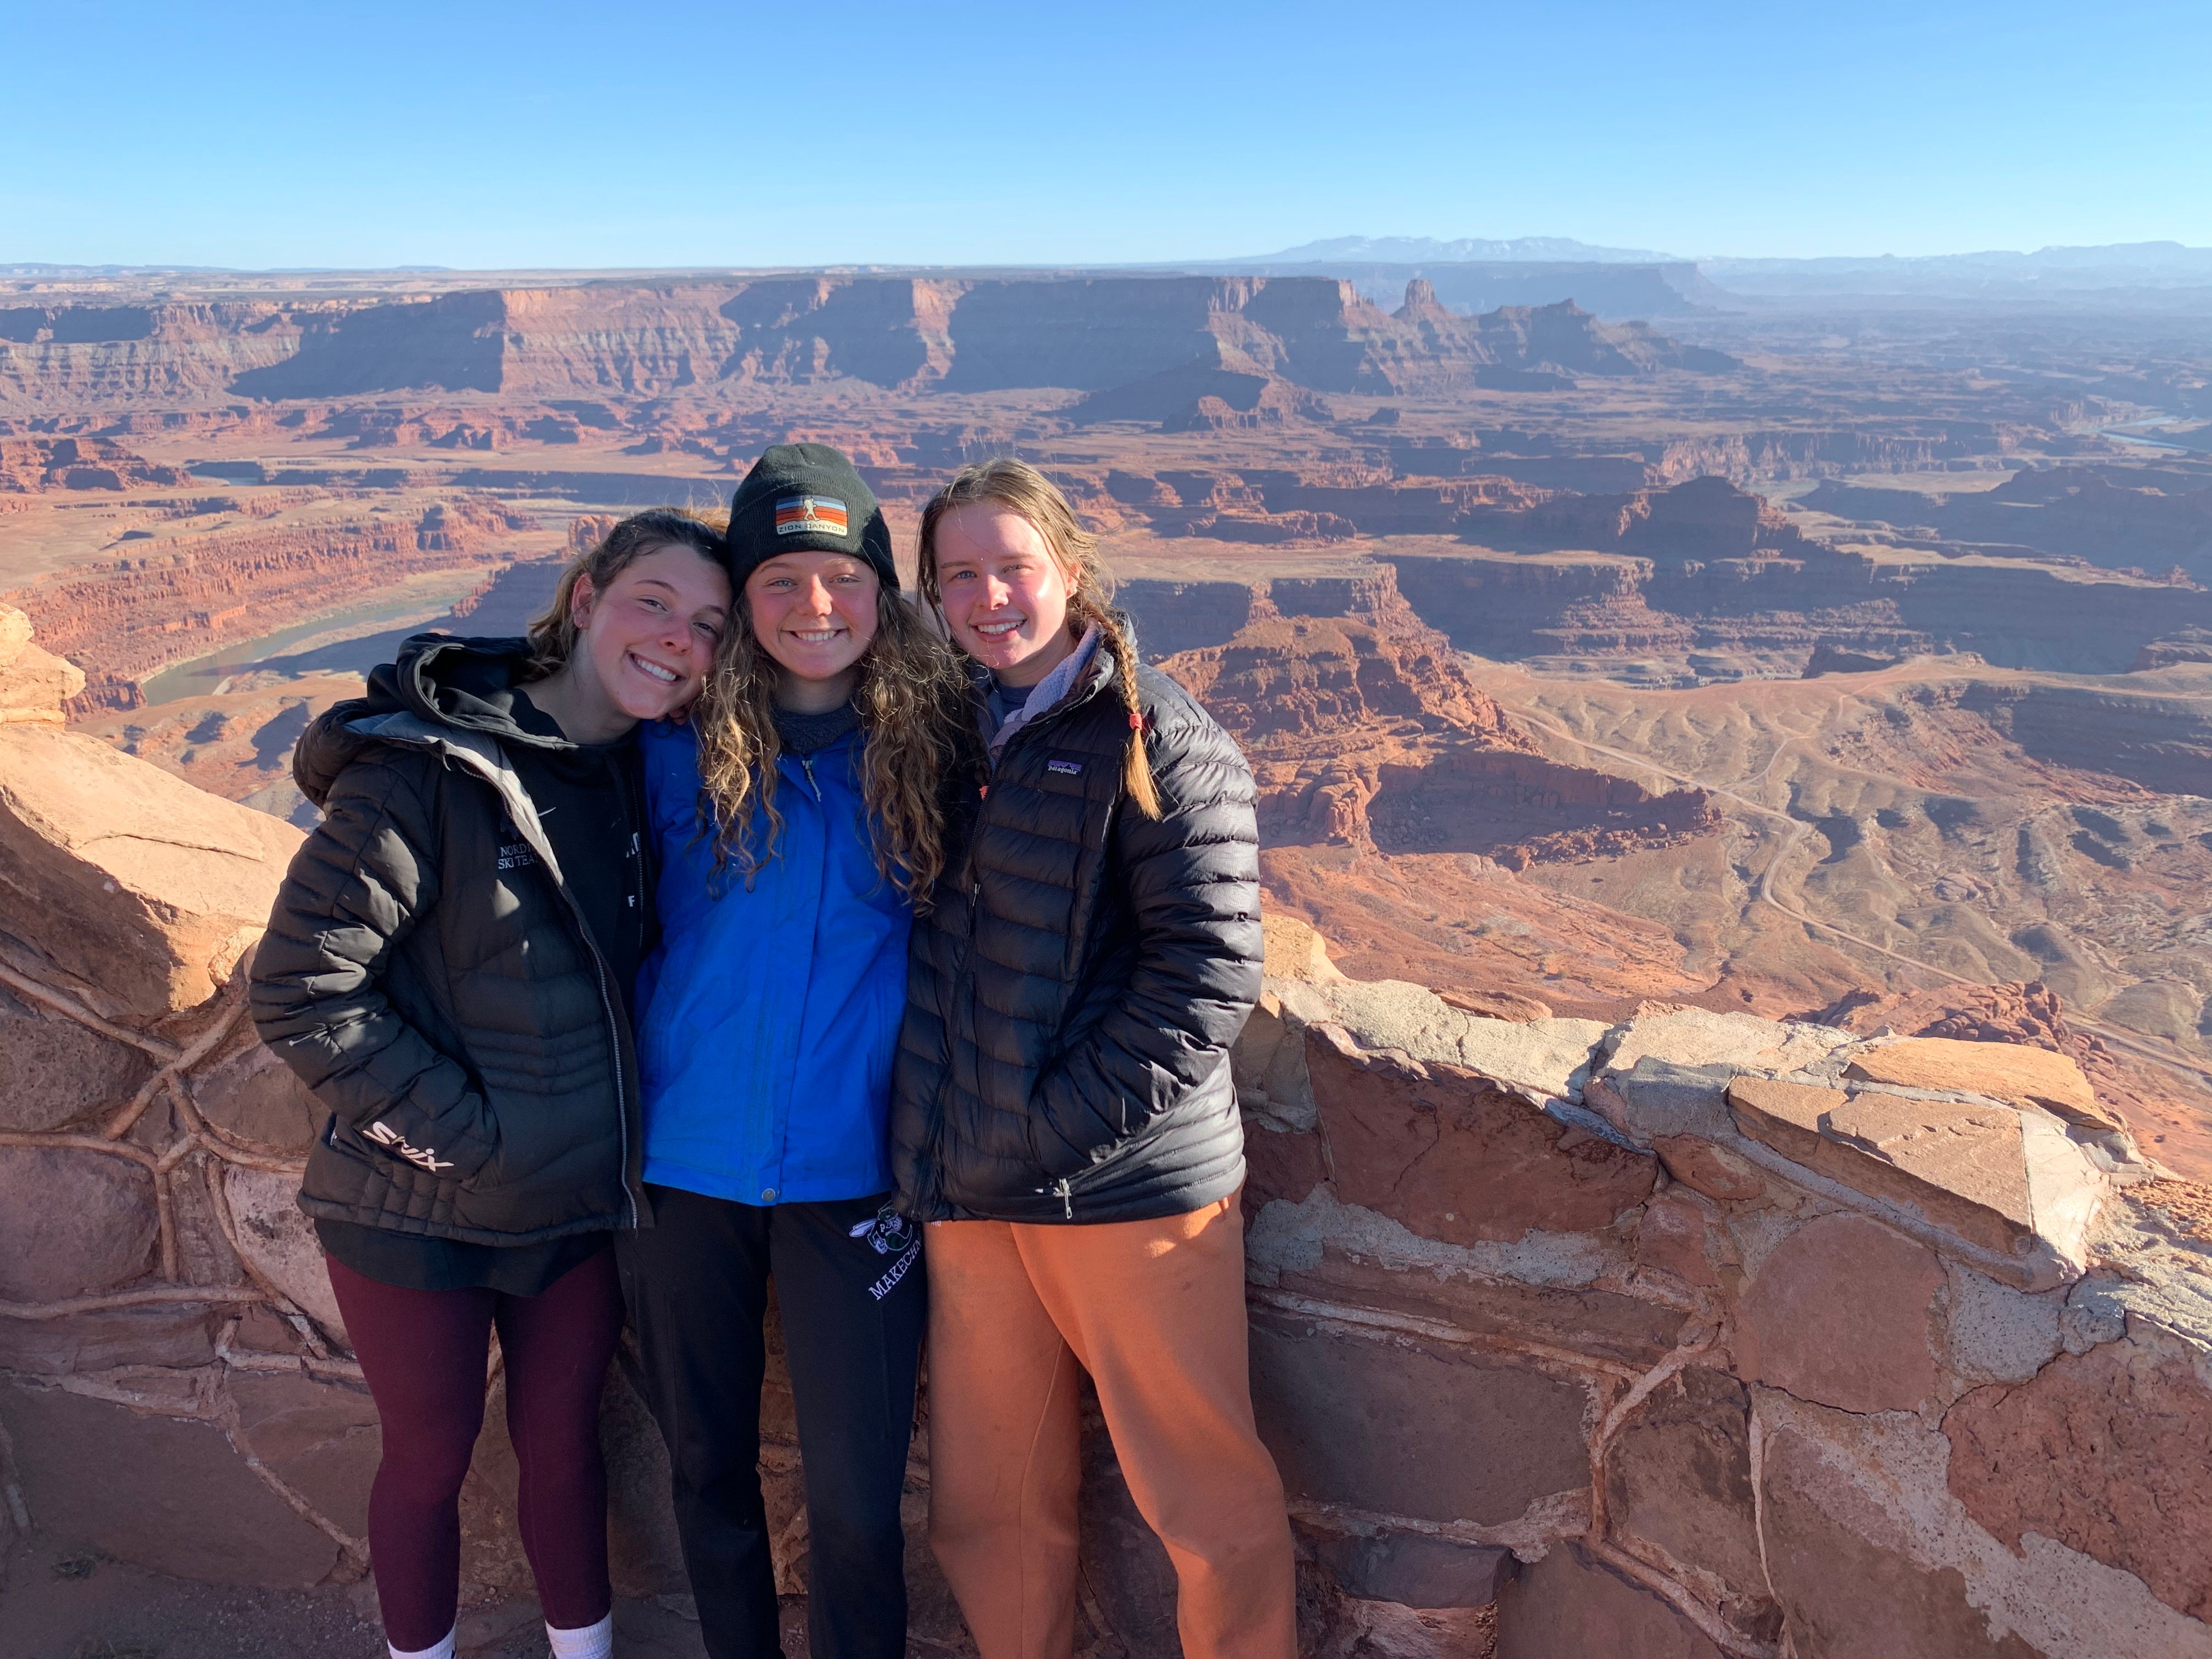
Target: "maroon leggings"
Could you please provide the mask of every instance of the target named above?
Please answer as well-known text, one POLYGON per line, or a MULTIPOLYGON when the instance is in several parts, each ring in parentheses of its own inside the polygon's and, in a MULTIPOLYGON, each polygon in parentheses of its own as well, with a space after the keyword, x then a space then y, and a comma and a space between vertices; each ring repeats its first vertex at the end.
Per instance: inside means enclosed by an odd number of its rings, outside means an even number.
POLYGON ((507 1426, 519 1467, 518 1522, 546 1621, 559 1629, 591 1626, 611 1611, 605 1511, 606 1480, 596 1432, 600 1392, 623 1316, 612 1251, 596 1254, 535 1297, 480 1290, 422 1291, 390 1286, 364 1277, 325 1256, 331 1281, 381 1420, 382 1457, 371 1492, 368 1539, 386 1641, 404 1652, 438 1644, 456 1624, 459 1562, 459 1498, 484 1414, 489 1331, 497 1327, 505 1366, 507 1426))

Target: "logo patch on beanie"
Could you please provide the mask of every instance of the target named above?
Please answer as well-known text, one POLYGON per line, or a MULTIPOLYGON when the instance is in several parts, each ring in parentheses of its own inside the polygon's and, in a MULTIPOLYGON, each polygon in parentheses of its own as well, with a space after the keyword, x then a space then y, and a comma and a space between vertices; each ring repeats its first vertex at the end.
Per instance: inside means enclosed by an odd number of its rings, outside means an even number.
POLYGON ((849 535, 848 504, 839 499, 807 495, 778 499, 775 511, 775 532, 779 536, 805 533, 823 533, 841 538, 849 535))

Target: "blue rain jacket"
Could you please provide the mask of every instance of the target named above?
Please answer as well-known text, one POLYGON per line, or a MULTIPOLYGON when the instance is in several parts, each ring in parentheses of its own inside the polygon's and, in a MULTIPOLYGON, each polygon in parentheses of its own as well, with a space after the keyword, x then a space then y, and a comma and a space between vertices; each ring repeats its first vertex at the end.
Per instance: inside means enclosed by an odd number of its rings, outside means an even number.
POLYGON ((733 868, 716 872, 711 842, 699 835, 697 742, 692 728, 651 722, 641 732, 648 811, 661 859, 658 907, 663 937, 638 976, 635 1017, 644 1117, 644 1181, 756 1206, 858 1198, 887 1191, 890 1079, 904 1001, 911 907, 874 864, 858 769, 862 737, 856 732, 806 758, 781 756, 777 805, 785 820, 775 856, 764 860, 749 888, 733 868))

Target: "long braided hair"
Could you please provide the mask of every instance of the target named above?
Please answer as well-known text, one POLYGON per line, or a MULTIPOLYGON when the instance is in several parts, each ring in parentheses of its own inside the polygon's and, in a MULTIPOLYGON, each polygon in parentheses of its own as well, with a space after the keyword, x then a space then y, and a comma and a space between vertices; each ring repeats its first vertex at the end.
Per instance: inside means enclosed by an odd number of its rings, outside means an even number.
POLYGON ((1000 458, 964 466, 927 503, 921 520, 919 571, 920 592, 942 618, 942 601, 936 567, 935 532, 945 514, 959 507, 980 503, 995 506, 1024 518, 1043 538, 1069 587, 1068 626, 1076 637, 1094 625, 1115 663, 1118 685, 1130 725, 1122 779, 1129 799, 1145 817, 1158 819, 1162 812, 1145 744, 1145 723, 1137 683, 1138 659, 1127 617, 1111 605, 1115 581, 1098 555, 1097 538, 1083 529, 1064 493, 1041 472, 1018 458, 1000 458))

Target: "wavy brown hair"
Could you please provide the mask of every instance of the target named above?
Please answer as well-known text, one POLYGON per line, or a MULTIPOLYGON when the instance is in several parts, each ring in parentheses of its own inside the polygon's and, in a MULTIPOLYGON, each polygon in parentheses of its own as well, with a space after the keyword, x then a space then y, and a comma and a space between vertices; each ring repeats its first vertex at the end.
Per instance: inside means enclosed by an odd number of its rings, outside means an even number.
POLYGON ((595 592, 603 593, 623 570, 643 557, 671 548, 687 547, 717 567, 723 564, 722 530, 718 524, 680 508, 663 507, 639 513, 616 522, 599 541, 574 557, 563 569, 548 609, 530 623, 526 633, 532 652, 526 672, 528 681, 545 678, 562 670, 574 653, 579 634, 573 616, 574 594, 580 578, 589 577, 595 592))
POLYGON ((943 619, 943 605, 937 573, 935 536, 945 514, 966 505, 988 504, 1016 514, 1030 523, 1045 542, 1072 590, 1068 610, 1069 627, 1077 638, 1091 625, 1100 629, 1103 645, 1112 655, 1131 731, 1125 754, 1124 786, 1130 799, 1146 817, 1159 818, 1160 805, 1144 741, 1144 720, 1137 685, 1138 659, 1127 617, 1112 606, 1115 581, 1098 555, 1097 538, 1083 528, 1064 493, 1038 470, 1017 458, 1000 458, 964 466, 927 502, 921 520, 918 581, 921 593, 943 619))
MULTIPOLYGON (((945 789, 963 769, 978 767, 981 750, 969 680, 959 657, 893 587, 878 587, 878 630, 860 660, 854 697, 863 732, 861 780, 876 866, 919 911, 926 913, 945 864, 945 789)), ((715 662, 690 717, 699 732, 702 830, 712 831, 717 868, 734 867, 749 884, 763 862, 775 855, 784 823, 775 800, 781 743, 772 714, 781 666, 759 641, 741 592, 715 662)))

